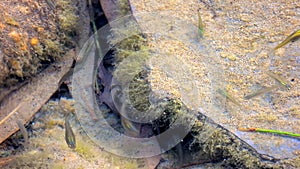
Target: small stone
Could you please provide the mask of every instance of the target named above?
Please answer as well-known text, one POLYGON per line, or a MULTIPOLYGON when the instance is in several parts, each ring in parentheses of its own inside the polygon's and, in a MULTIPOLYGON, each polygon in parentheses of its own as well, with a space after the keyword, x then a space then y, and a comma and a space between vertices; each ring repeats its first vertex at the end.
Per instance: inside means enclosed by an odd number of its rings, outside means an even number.
POLYGON ((30 41, 30 43, 32 46, 36 46, 39 42, 40 41, 36 38, 32 38, 30 41))
POLYGON ((227 58, 232 61, 238 60, 236 59, 238 58, 234 55, 228 55, 227 58))

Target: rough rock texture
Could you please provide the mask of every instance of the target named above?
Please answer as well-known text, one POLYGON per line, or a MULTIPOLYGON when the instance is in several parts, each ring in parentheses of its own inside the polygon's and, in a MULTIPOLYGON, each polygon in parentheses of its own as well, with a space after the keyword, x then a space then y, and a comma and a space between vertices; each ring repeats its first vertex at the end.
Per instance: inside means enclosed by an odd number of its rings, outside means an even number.
POLYGON ((88 33, 87 29, 88 18, 84 18, 84 9, 85 7, 84 2, 68 0, 59 0, 55 1, 51 0, 45 0, 34 1, 30 0, 16 1, 5 1, 0 1, 0 11, 1 9, 0 20, 0 97, 3 92, 10 90, 19 83, 34 76, 50 64, 60 59, 68 50, 81 45, 87 39, 88 33))

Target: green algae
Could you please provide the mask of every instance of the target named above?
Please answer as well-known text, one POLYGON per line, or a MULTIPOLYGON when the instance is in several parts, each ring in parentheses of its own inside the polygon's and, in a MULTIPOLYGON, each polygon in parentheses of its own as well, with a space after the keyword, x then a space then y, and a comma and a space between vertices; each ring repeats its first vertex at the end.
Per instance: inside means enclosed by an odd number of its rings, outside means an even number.
MULTIPOLYGON (((29 79, 34 76, 45 68, 45 64, 50 64, 60 58, 69 50, 75 47, 74 38, 79 30, 76 26, 80 19, 78 16, 78 10, 73 1, 71 0, 56 0, 57 8, 49 11, 45 2, 36 2, 40 4, 40 9, 32 9, 32 2, 23 5, 22 2, 16 2, 28 8, 26 15, 21 15, 22 13, 17 13, 13 12, 9 14, 5 14, 6 18, 14 18, 14 22, 8 22, 0 23, 3 27, 2 31, 0 31, 0 41, 1 43, 0 50, 4 52, 0 59, 3 60, 0 67, 4 67, 3 70, 10 70, 1 72, 0 87, 12 86, 25 79, 29 79), (15 22, 23 20, 29 21, 25 23, 19 24, 18 29, 13 28, 16 26, 15 22), (36 13, 41 17, 35 17, 36 13), (39 20, 38 18, 44 18, 39 20), (32 41, 33 38, 36 41, 32 41), (31 12, 36 10, 36 12, 31 12)), ((19 10, 10 9, 14 12, 19 10)), ((8 8, 14 8, 14 6, 8 8)))

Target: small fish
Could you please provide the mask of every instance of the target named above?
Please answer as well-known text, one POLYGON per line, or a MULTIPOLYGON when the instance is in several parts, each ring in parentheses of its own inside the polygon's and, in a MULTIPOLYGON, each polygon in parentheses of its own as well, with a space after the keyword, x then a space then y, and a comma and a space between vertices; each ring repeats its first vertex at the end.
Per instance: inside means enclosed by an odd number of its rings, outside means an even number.
POLYGON ((274 48, 274 50, 276 50, 281 47, 282 47, 288 43, 291 42, 293 42, 299 39, 300 37, 300 29, 294 32, 290 35, 283 41, 274 48))
POLYGON ((19 120, 16 121, 16 122, 23 136, 25 142, 24 145, 27 146, 29 142, 28 132, 27 131, 23 123, 19 120))
POLYGON ((58 87, 60 87, 69 77, 71 79, 74 72, 74 68, 70 68, 70 70, 66 71, 68 72, 64 74, 58 83, 58 87))
POLYGON ((201 16, 199 9, 198 11, 198 28, 200 37, 202 38, 204 33, 204 26, 201 16))
POLYGON ((140 132, 140 130, 135 124, 124 117, 121 117, 121 123, 126 132, 129 132, 131 136, 132 135, 138 135, 140 132))
POLYGON ((218 89, 217 92, 228 99, 235 104, 239 106, 241 106, 241 104, 235 100, 232 96, 228 94, 229 93, 221 89, 218 89))
POLYGON ((76 148, 76 141, 75 136, 69 122, 70 116, 71 115, 67 115, 67 117, 65 119, 65 138, 67 145, 68 143, 69 148, 73 148, 72 149, 76 148))
POLYGON ((266 72, 266 74, 270 76, 270 77, 274 79, 283 86, 287 88, 289 91, 291 88, 291 87, 289 83, 284 79, 275 74, 271 72, 266 72))
POLYGON ((256 97, 262 94, 269 92, 274 89, 278 87, 277 85, 273 85, 275 86, 267 87, 263 88, 255 92, 244 97, 244 98, 248 100, 254 97, 256 97))

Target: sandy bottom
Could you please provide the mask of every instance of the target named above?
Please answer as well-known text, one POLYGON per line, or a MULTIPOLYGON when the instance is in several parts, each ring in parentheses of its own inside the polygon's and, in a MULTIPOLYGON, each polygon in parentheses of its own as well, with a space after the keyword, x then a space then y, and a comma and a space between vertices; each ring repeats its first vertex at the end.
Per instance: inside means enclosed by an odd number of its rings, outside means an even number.
MULTIPOLYGON (((255 127, 300 133, 300 88, 299 84, 300 60, 299 41, 287 45, 271 53, 273 48, 290 34, 300 28, 296 25, 300 22, 300 5, 295 1, 290 0, 270 1, 241 1, 237 2, 226 0, 205 1, 161 0, 130 0, 135 15, 140 16, 137 20, 148 36, 149 43, 153 56, 148 60, 151 67, 150 79, 153 91, 160 96, 180 97, 189 107, 205 114, 243 139, 259 151, 280 158, 295 157, 300 155, 300 143, 299 139, 278 136, 269 134, 241 132, 236 129, 242 127, 255 127), (291 90, 281 87, 249 100, 244 99, 245 96, 254 92, 265 86, 279 85, 275 80, 265 73, 271 71, 290 82, 291 90), (198 32, 198 8, 204 24, 204 37, 200 38, 198 32), (235 104, 218 93, 218 89, 226 90, 240 105, 235 104)), ((34 166, 45 168, 138 168, 142 168, 144 161, 119 157, 103 151, 99 146, 90 141, 78 124, 71 122, 77 141, 77 149, 70 149, 64 141, 64 111, 58 101, 49 101, 36 116, 41 120, 32 125, 35 134, 29 139, 30 145, 22 152, 17 155, 17 163, 11 165, 26 168, 34 166)), ((72 104, 73 100, 65 100, 64 105, 72 104)))
POLYGON ((277 136, 269 134, 253 133, 247 133, 236 130, 240 127, 253 127, 286 131, 300 133, 300 109, 299 105, 300 101, 299 72, 300 54, 299 47, 300 41, 291 43, 275 51, 271 50, 290 34, 299 28, 297 24, 300 20, 299 5, 292 1, 242 1, 238 2, 230 1, 184 1, 180 0, 168 1, 145 0, 141 1, 131 0, 132 6, 141 26, 149 37, 149 46, 155 51, 149 62, 152 68, 152 86, 154 91, 164 96, 171 96, 180 97, 189 107, 202 112, 246 141, 260 152, 280 158, 293 157, 297 155, 300 149, 300 139, 277 136), (263 87, 268 87, 279 84, 276 80, 266 74, 269 70, 289 82, 291 87, 290 91, 282 86, 248 100, 243 98, 247 95, 257 91, 263 87), (198 19, 198 8, 204 24, 204 37, 200 38, 197 31, 198 19), (219 89, 226 90, 240 105, 235 104, 215 91, 219 89))

